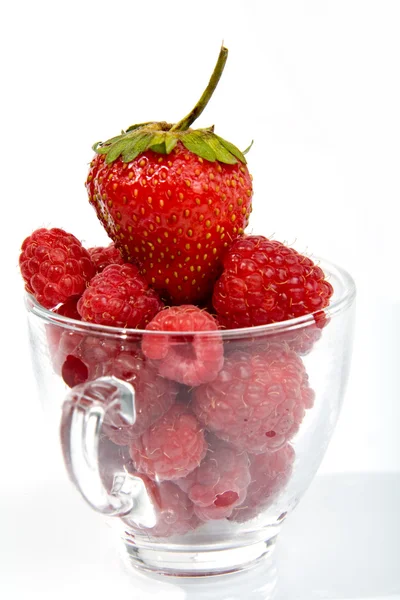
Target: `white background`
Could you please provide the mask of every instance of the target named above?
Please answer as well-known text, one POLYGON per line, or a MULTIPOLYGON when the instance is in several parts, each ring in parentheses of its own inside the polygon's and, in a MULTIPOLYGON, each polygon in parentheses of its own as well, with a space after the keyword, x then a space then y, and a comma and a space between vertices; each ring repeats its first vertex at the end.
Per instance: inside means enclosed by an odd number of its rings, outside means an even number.
MULTIPOLYGON (((396 472, 400 471, 400 398, 398 382, 400 321, 398 207, 400 187, 400 2, 387 0, 209 1, 132 1, 32 2, 16 0, 0 10, 1 77, 1 256, 2 362, 1 493, 8 511, 14 511, 16 529, 23 526, 12 499, 31 501, 30 489, 47 489, 58 474, 40 414, 28 351, 21 282, 17 268, 20 242, 38 226, 65 227, 90 246, 107 240, 87 201, 84 182, 94 142, 111 137, 134 122, 153 120, 177 121, 189 111, 208 82, 222 39, 231 52, 221 83, 198 126, 216 125, 216 131, 243 149, 255 140, 248 158, 255 188, 253 222, 267 234, 294 245, 297 249, 329 258, 350 270, 358 286, 357 324, 352 370, 341 419, 321 469, 321 475, 347 473, 396 472)), ((8 597, 25 597, 17 586, 23 585, 10 575, 6 582, 8 597)), ((44 594, 52 585, 40 571, 36 583, 44 594)), ((14 535, 11 527, 0 537, 7 557, 7 541, 14 535)), ((52 520, 57 520, 57 506, 51 506, 52 520)), ((42 526, 49 534, 50 526, 45 518, 42 526)), ((2 583, 2 565, 0 561, 0 591, 2 583)))

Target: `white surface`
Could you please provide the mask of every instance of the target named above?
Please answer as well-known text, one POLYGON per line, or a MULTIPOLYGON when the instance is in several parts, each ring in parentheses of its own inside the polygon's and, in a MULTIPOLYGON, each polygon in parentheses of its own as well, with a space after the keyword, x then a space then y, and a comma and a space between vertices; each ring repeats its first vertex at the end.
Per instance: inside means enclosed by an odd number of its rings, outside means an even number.
MULTIPOLYGON (((126 571, 120 562, 109 531, 102 518, 91 511, 65 481, 54 482, 44 481, 13 490, 2 487, 0 493, 0 597, 9 599, 45 599, 93 598, 100 600, 114 598, 131 598, 137 600, 265 600, 269 598, 263 564, 251 572, 202 580, 157 579, 126 571)), ((339 600, 362 599, 375 600, 400 598, 400 523, 398 519, 398 507, 400 503, 400 476, 392 473, 353 474, 320 476, 316 479, 301 503, 285 524, 278 543, 276 558, 279 574, 274 600, 339 600)))
MULTIPOLYGON (((189 111, 209 78, 222 38, 231 51, 224 77, 199 126, 215 123, 219 132, 243 148, 254 138, 249 160, 255 187, 253 223, 264 223, 265 233, 295 243, 296 248, 327 257, 347 267, 357 281, 359 296, 353 366, 341 419, 320 473, 400 471, 398 344, 400 333, 400 296, 398 222, 400 143, 400 38, 398 34, 400 4, 395 0, 312 0, 273 1, 204 0, 199 4, 174 0, 143 2, 94 0, 62 2, 16 0, 3 6, 0 21, 0 51, 3 58, 0 137, 2 215, 1 232, 2 387, 0 454, 3 491, 1 497, 11 511, 13 527, 0 535, 4 553, 18 539, 29 551, 29 558, 14 564, 14 576, 1 574, 0 585, 23 585, 17 570, 26 568, 43 597, 51 597, 56 581, 72 586, 75 594, 93 578, 107 578, 101 549, 95 545, 90 569, 65 570, 59 556, 64 542, 58 538, 57 551, 49 551, 45 532, 51 518, 74 547, 72 535, 84 545, 86 537, 62 522, 52 502, 44 509, 47 496, 42 488, 32 497, 32 482, 27 486, 23 503, 18 487, 28 472, 30 480, 47 481, 49 473, 57 474, 57 464, 42 425, 29 358, 17 258, 21 240, 38 226, 63 226, 89 244, 105 242, 105 237, 87 201, 84 182, 93 142, 106 138, 135 121, 154 119, 177 120, 189 111), (25 527, 35 527, 37 513, 43 521, 26 540, 25 527), (12 513, 13 495, 19 499, 19 512, 12 513)), ((117 583, 110 578, 98 587, 110 591, 117 583)), ((82 511, 90 524, 97 517, 82 511)))

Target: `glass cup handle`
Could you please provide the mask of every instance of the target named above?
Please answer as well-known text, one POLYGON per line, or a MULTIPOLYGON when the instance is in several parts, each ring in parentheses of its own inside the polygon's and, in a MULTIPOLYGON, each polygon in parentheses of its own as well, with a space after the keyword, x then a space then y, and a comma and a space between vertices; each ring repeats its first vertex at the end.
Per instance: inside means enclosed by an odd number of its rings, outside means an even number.
POLYGON ((107 516, 123 517, 143 527, 153 527, 156 523, 156 515, 153 502, 142 479, 125 471, 115 473, 112 488, 109 493, 104 485, 100 474, 99 445, 101 431, 106 411, 112 409, 118 411, 118 416, 131 426, 136 420, 135 403, 135 391, 131 384, 111 376, 98 379, 73 387, 65 399, 61 427, 61 442, 65 464, 70 478, 88 504, 95 510, 107 516))

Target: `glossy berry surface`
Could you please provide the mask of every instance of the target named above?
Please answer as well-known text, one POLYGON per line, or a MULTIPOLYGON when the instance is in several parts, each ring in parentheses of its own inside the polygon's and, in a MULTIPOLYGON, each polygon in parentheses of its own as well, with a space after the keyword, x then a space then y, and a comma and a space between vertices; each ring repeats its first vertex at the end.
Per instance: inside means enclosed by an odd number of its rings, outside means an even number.
POLYGON ((211 162, 195 155, 179 142, 170 154, 164 155, 148 150, 128 163, 119 158, 110 164, 106 162, 104 155, 96 155, 92 161, 87 181, 89 199, 108 234, 124 255, 125 260, 138 264, 148 283, 170 303, 199 303, 211 294, 213 283, 220 273, 222 258, 232 240, 241 235, 247 225, 251 207, 252 185, 247 166, 239 161, 235 164, 224 164, 217 161, 211 162))
POLYGON ((25 239, 22 245, 19 261, 21 273, 25 282, 25 287, 28 292, 34 295, 38 302, 46 308, 53 308, 61 303, 65 303, 70 297, 82 294, 87 284, 95 273, 95 269, 88 252, 76 237, 58 228, 47 229, 42 228, 35 231, 25 239))
POLYGON ((223 367, 214 381, 200 386, 193 391, 191 407, 201 423, 211 432, 240 449, 256 454, 279 449, 296 434, 303 419, 306 408, 311 408, 313 401, 313 393, 309 386, 306 372, 301 359, 284 345, 256 348, 254 352, 235 350, 227 354, 223 367))
POLYGON ((184 336, 158 335, 143 335, 142 348, 145 355, 154 361, 161 375, 189 386, 194 386, 211 381, 216 377, 223 364, 223 343, 220 335, 207 336, 201 334, 208 332, 217 332, 218 326, 214 318, 204 310, 192 305, 184 305, 168 308, 158 313, 146 327, 146 331, 174 332, 178 333, 193 332, 184 336))
POLYGON ((116 247, 114 243, 112 243, 105 247, 101 247, 103 246, 89 248, 88 251, 97 273, 103 271, 105 267, 113 264, 117 264, 122 265, 124 261, 120 252, 116 247))
POLYGON ((262 236, 247 236, 232 243, 223 261, 223 272, 215 285, 213 295, 213 305, 217 313, 220 324, 227 328, 248 327, 282 321, 298 317, 321 310, 326 307, 333 292, 331 284, 327 281, 321 268, 313 263, 311 259, 277 241, 270 240, 262 236))
POLYGON ((147 283, 139 273, 136 266, 128 264, 121 265, 110 265, 94 277, 78 302, 77 309, 83 320, 102 325, 129 328, 144 328, 147 324, 163 306, 156 293, 148 287, 147 283))
POLYGON ((77 304, 81 296, 71 296, 62 304, 55 309, 54 310, 55 313, 75 320, 81 320, 80 316, 77 309, 77 304))
POLYGON ((203 429, 195 417, 188 408, 175 403, 168 412, 155 423, 139 438, 130 443, 130 454, 137 470, 142 473, 157 481, 174 480, 185 476, 199 466, 207 451, 207 444, 204 437, 203 429))

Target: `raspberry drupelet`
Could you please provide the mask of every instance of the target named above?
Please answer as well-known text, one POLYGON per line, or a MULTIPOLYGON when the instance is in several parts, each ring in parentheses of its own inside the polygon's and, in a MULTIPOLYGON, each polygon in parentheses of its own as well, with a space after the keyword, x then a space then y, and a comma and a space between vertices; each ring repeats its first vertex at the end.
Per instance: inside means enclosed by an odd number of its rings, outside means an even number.
POLYGON ((108 266, 93 278, 77 304, 78 311, 84 321, 88 321, 102 325, 131 328, 144 328, 147 324, 163 306, 162 302, 154 291, 148 287, 147 282, 140 274, 136 266, 129 264, 118 265, 114 264, 108 266))
POLYGON ((50 309, 55 307, 59 304, 67 302, 70 297, 81 295, 88 283, 95 273, 95 268, 88 252, 75 236, 59 228, 46 229, 41 227, 27 237, 22 244, 19 262, 21 273, 25 282, 25 287, 28 292, 34 295, 38 302, 44 307, 50 309))
POLYGON ((306 409, 313 405, 314 394, 308 383, 308 377, 301 359, 285 345, 272 345, 264 349, 260 346, 252 350, 235 350, 227 353, 223 367, 214 381, 196 388, 192 393, 191 407, 201 423, 211 432, 239 449, 258 454, 268 451, 276 451, 296 434, 303 419, 306 409))
POLYGON ((311 259, 277 241, 270 240, 262 236, 246 236, 233 242, 223 259, 223 272, 214 287, 213 298, 213 305, 217 313, 220 324, 227 328, 248 327, 283 321, 319 311, 327 306, 333 291, 331 284, 327 281, 321 268, 313 263, 311 259))
POLYGON ((218 326, 214 318, 207 312, 192 305, 183 305, 169 308, 158 313, 146 327, 147 331, 152 332, 157 331, 164 332, 189 333, 184 336, 158 335, 150 334, 143 337, 142 347, 144 354, 155 362, 162 376, 190 386, 194 386, 211 381, 216 377, 223 364, 223 345, 221 336, 217 334, 218 326), (206 336, 206 332, 211 332, 215 335, 206 336))

